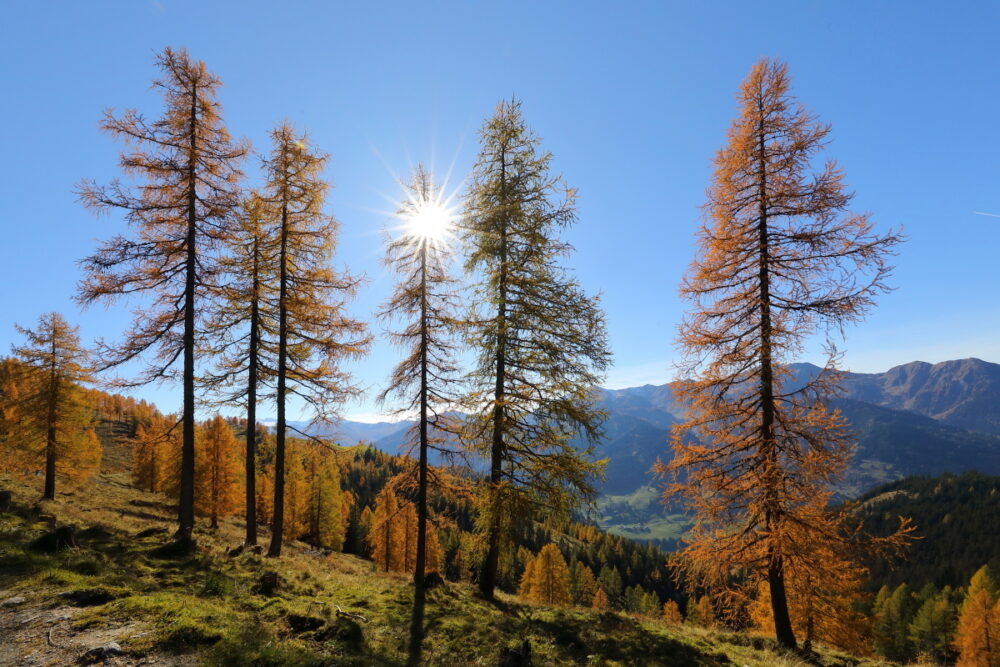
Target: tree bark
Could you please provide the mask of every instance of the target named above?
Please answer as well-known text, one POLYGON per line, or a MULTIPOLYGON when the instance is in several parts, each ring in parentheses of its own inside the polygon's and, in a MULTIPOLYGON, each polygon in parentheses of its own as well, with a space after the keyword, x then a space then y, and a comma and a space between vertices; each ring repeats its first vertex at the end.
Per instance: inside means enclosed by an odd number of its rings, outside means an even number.
POLYGON ((245 545, 250 546, 257 545, 256 480, 256 413, 258 369, 259 323, 259 242, 256 236, 253 243, 252 288, 253 294, 251 306, 247 398, 247 412, 245 469, 246 505, 246 524, 245 545))
POLYGON ((426 241, 421 246, 420 255, 421 269, 421 284, 420 401, 420 420, 417 507, 417 536, 414 578, 414 603, 411 618, 409 656, 408 664, 415 666, 420 664, 421 659, 423 635, 423 623, 426 598, 425 571, 427 515, 428 419, 428 389, 427 385, 428 371, 428 317, 426 269, 426 241))
MULTIPOLYGON (((768 532, 773 530, 778 519, 776 492, 778 461, 774 430, 775 420, 775 406, 772 349, 772 336, 768 225, 766 157, 765 134, 763 124, 763 109, 760 108, 761 120, 758 139, 759 165, 758 217, 759 269, 761 323, 760 393, 761 397, 761 436, 764 450, 762 454, 763 463, 768 469, 765 477, 772 486, 764 490, 767 500, 766 520, 768 532)), ((788 610, 782 554, 775 551, 773 544, 768 549, 768 580, 776 639, 782 645, 793 649, 797 646, 788 610)))
POLYGON ((192 84, 192 96, 189 122, 190 140, 187 169, 188 225, 186 240, 186 250, 183 346, 183 389, 182 446, 179 503, 179 526, 176 534, 177 540, 190 540, 193 534, 194 522, 194 473, 195 459, 194 440, 195 436, 194 371, 195 294, 197 265, 196 230, 197 212, 196 208, 197 84, 192 84))
POLYGON ((283 202, 280 244, 279 269, 279 331, 277 381, 277 410, 275 466, 274 502, 272 522, 272 534, 268 552, 268 557, 278 557, 281 553, 283 534, 286 414, 285 416, 287 348, 287 280, 288 202, 283 202))

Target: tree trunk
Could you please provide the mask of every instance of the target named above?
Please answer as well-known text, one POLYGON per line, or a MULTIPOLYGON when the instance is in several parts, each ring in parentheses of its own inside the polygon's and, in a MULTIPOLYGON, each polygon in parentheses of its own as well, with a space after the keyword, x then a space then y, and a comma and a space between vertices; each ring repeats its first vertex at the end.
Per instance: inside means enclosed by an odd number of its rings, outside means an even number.
POLYGON ((250 546, 257 545, 256 482, 256 411, 257 393, 259 330, 258 289, 259 285, 258 242, 256 236, 254 240, 252 274, 253 286, 253 301, 251 305, 247 398, 247 412, 245 470, 246 476, 246 509, 245 513, 246 523, 245 545, 250 546))
POLYGON ((182 542, 192 539, 194 524, 195 413, 194 398, 194 372, 195 293, 197 265, 196 238, 196 156, 197 86, 193 84, 190 114, 190 142, 187 167, 188 223, 186 242, 186 252, 183 345, 183 414, 179 504, 179 526, 175 537, 182 542))
MULTIPOLYGON (((775 406, 772 349, 772 338, 768 226, 766 157, 763 124, 761 123, 758 143, 759 159, 758 223, 760 308, 761 312, 760 371, 762 461, 768 468, 765 477, 772 486, 764 490, 766 499, 766 529, 772 531, 779 518, 776 496, 778 491, 772 487, 778 483, 778 457, 775 435, 775 406)), ((793 649, 797 646, 791 622, 787 603, 782 554, 775 551, 773 544, 768 548, 768 580, 776 639, 782 645, 793 649)))
POLYGON ((426 242, 421 247, 420 255, 421 267, 421 328, 420 357, 421 368, 420 391, 420 420, 417 507, 417 538, 414 577, 414 603, 411 616, 410 639, 408 664, 415 666, 420 664, 421 659, 423 635, 423 623, 426 597, 425 574, 427 516, 428 419, 428 389, 427 385, 428 369, 428 357, 427 289, 426 274, 426 242))
POLYGON ((58 375, 56 367, 56 347, 55 332, 53 330, 51 340, 51 353, 52 357, 50 368, 49 398, 48 403, 45 472, 43 499, 48 500, 55 500, 55 487, 57 432, 56 428, 58 392, 58 375))
POLYGON ((279 329, 277 387, 277 411, 275 465, 274 503, 272 521, 272 535, 268 553, 268 557, 278 557, 281 553, 283 535, 285 452, 286 418, 285 414, 287 347, 287 253, 288 231, 288 206, 286 201, 282 208, 282 217, 279 264, 279 329))

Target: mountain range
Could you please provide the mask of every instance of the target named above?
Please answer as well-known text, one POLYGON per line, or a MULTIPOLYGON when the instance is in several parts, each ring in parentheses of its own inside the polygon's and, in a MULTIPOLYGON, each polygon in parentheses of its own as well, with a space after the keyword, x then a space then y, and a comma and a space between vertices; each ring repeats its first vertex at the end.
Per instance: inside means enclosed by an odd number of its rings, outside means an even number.
MULTIPOLYGON (((853 461, 839 490, 843 497, 854 497, 879 484, 911 475, 932 475, 976 470, 985 474, 1000 475, 1000 365, 972 358, 933 364, 917 361, 892 368, 883 373, 845 373, 842 384, 843 394, 831 402, 848 418, 858 442, 853 461)), ((657 481, 649 470, 658 458, 665 459, 670 455, 668 442, 671 425, 683 419, 683 406, 675 400, 673 383, 612 390, 597 389, 599 406, 608 413, 604 438, 596 445, 596 455, 609 461, 597 518, 601 526, 631 537, 668 540, 683 532, 685 518, 665 513, 657 499, 657 481)), ((396 454, 407 440, 406 433, 412 422, 385 422, 372 424, 346 421, 330 426, 310 428, 305 424, 297 426, 348 445, 366 441, 385 451, 396 454)), ((820 367, 802 363, 789 366, 798 382, 804 382, 820 371, 820 367)))

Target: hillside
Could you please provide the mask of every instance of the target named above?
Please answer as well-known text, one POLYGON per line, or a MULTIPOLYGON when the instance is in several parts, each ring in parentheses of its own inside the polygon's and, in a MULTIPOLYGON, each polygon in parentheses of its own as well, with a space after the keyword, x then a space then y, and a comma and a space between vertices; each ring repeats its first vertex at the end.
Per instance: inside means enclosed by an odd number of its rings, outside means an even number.
POLYGON ((945 475, 933 477, 910 477, 881 486, 861 496, 859 513, 867 529, 876 534, 885 534, 892 529, 898 516, 911 517, 916 527, 917 540, 909 547, 906 557, 895 563, 874 562, 870 564, 872 590, 887 584, 891 589, 906 582, 914 591, 929 583, 939 588, 964 586, 976 570, 987 563, 993 571, 1000 571, 1000 477, 970 473, 961 475, 945 475))
MULTIPOLYGON (((410 598, 407 577, 375 572, 371 563, 350 555, 317 551, 301 543, 290 544, 286 556, 275 562, 250 553, 228 556, 226 550, 240 543, 242 529, 237 521, 224 520, 216 532, 199 531, 196 554, 178 559, 157 553, 173 523, 173 509, 161 496, 134 491, 119 474, 103 474, 84 486, 62 489, 56 501, 36 505, 37 488, 6 479, 0 485, 14 490, 14 513, 0 514, 0 580, 0 664, 72 664, 91 649, 121 650, 107 664, 195 665, 402 665, 410 598), (79 548, 47 554, 32 548, 31 543, 56 525, 79 525, 79 548), (260 585, 266 572, 278 574, 278 588, 270 594, 260 585)), ((790 666, 806 664, 775 652, 771 640, 685 626, 671 626, 618 613, 528 605, 504 594, 495 606, 477 599, 468 584, 447 582, 432 590, 428 612, 427 664, 437 665, 494 665, 502 649, 529 640, 536 665, 713 665, 790 666)), ((815 665, 872 664, 824 650, 815 665)))

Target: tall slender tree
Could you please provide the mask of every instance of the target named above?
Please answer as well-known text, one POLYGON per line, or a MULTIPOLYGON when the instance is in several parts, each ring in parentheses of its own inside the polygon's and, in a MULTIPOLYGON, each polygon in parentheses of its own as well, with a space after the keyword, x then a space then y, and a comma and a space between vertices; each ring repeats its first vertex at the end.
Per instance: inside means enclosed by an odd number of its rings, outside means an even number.
POLYGON ((470 379, 466 442, 489 460, 489 475, 480 513, 480 530, 484 540, 484 553, 478 579, 479 590, 488 600, 493 598, 505 525, 515 517, 527 518, 540 506, 562 512, 580 498, 594 494, 593 482, 603 470, 591 457, 591 449, 574 447, 574 436, 592 444, 600 435, 604 414, 594 406, 592 392, 611 361, 603 315, 597 298, 586 295, 578 283, 559 263, 573 248, 557 236, 575 221, 574 192, 548 173, 552 154, 538 151, 539 139, 526 127, 519 100, 502 101, 480 131, 481 147, 465 202, 463 233, 469 249, 466 270, 479 273, 474 290, 476 307, 469 317, 468 341, 479 352, 470 379))
POLYGON ((224 278, 219 282, 208 327, 213 343, 209 350, 217 356, 216 370, 206 378, 208 385, 215 389, 221 403, 245 406, 247 425, 245 432, 245 545, 257 544, 256 480, 258 435, 256 409, 266 382, 276 373, 275 324, 277 260, 273 239, 274 227, 273 211, 257 192, 251 192, 241 203, 233 231, 220 262, 220 268, 224 278))
POLYGON ((238 200, 239 166, 249 147, 232 141, 223 123, 216 95, 222 81, 207 71, 204 62, 191 60, 186 51, 167 48, 155 60, 163 76, 153 82, 163 95, 166 109, 160 119, 150 122, 133 109, 117 117, 107 111, 100 128, 136 148, 121 154, 121 170, 143 181, 132 188, 114 180, 108 187, 85 181, 80 188, 80 197, 87 206, 99 210, 122 209, 133 234, 116 236, 103 244, 95 254, 81 261, 86 275, 80 284, 78 298, 84 304, 138 294, 148 295, 153 301, 137 309, 132 327, 118 346, 99 346, 105 369, 128 362, 150 351, 156 351, 144 372, 129 385, 180 377, 183 387, 182 445, 177 539, 190 545, 194 525, 195 463, 195 375, 200 301, 215 270, 211 252, 216 243, 228 236, 230 215, 238 200))
POLYGON ((886 258, 901 238, 896 233, 876 234, 868 215, 847 213, 851 198, 837 164, 829 161, 815 173, 811 168, 815 157, 826 144, 830 129, 801 107, 790 94, 787 67, 780 62, 763 60, 754 65, 739 94, 740 114, 729 131, 727 145, 718 153, 705 211, 707 219, 698 234, 699 252, 681 286, 681 294, 693 303, 693 310, 680 327, 680 344, 690 360, 677 396, 690 406, 688 420, 673 429, 673 460, 660 470, 678 475, 666 494, 686 498, 697 519, 682 561, 684 572, 703 585, 744 597, 761 578, 767 580, 776 639, 785 646, 796 646, 786 593, 786 571, 793 560, 803 569, 816 561, 805 558, 810 540, 838 540, 837 524, 824 512, 831 485, 845 468, 853 443, 845 419, 826 403, 836 389, 836 352, 831 342, 825 369, 802 387, 791 381, 787 365, 816 331, 835 331, 862 318, 885 287, 890 268, 886 258), (737 569, 748 573, 736 586, 729 574, 737 569))
POLYGON ((362 357, 371 340, 363 323, 348 316, 345 305, 353 296, 359 281, 345 272, 339 274, 330 267, 338 224, 334 218, 323 211, 328 185, 321 176, 329 156, 310 149, 307 136, 298 136, 289 124, 283 123, 272 131, 273 149, 264 162, 267 181, 263 196, 274 211, 276 231, 273 238, 277 275, 277 304, 272 313, 261 314, 264 326, 276 332, 275 398, 277 406, 272 534, 268 552, 271 557, 280 556, 283 536, 287 422, 286 405, 288 394, 293 394, 311 407, 317 420, 331 420, 337 406, 359 391, 341 365, 344 360, 362 357))
POLYGON ((414 571, 414 603, 412 608, 409 657, 411 665, 420 663, 426 593, 425 578, 428 524, 429 448, 440 448, 443 439, 432 432, 454 431, 443 411, 454 405, 458 369, 454 361, 453 333, 457 308, 455 282, 448 273, 447 265, 450 255, 450 214, 430 174, 422 165, 418 165, 406 190, 407 196, 396 216, 403 221, 403 233, 389 242, 384 263, 400 277, 394 292, 378 315, 383 320, 404 322, 403 329, 391 334, 392 341, 405 350, 405 357, 394 369, 387 388, 379 398, 383 405, 391 396, 401 399, 400 413, 417 412, 417 422, 409 434, 417 449, 416 536, 414 571))
POLYGON ((87 406, 81 385, 90 381, 89 352, 81 346, 77 327, 70 326, 60 314, 53 312, 42 315, 35 330, 14 325, 25 338, 24 345, 12 347, 12 352, 23 372, 17 408, 21 420, 16 435, 31 445, 40 444, 44 467, 44 499, 53 500, 55 496, 57 465, 67 470, 80 469, 81 460, 99 458, 101 445, 85 435, 91 421, 91 411, 87 406), (86 450, 97 447, 96 453, 86 450))

